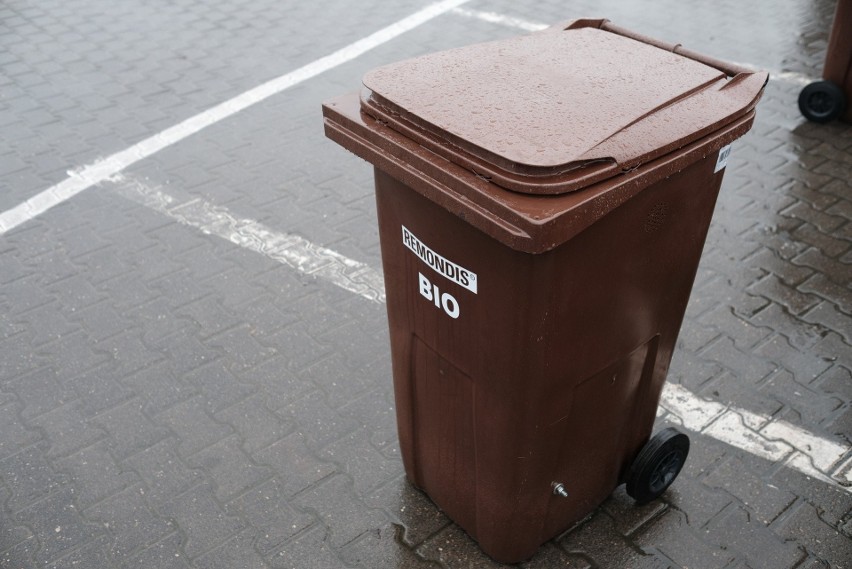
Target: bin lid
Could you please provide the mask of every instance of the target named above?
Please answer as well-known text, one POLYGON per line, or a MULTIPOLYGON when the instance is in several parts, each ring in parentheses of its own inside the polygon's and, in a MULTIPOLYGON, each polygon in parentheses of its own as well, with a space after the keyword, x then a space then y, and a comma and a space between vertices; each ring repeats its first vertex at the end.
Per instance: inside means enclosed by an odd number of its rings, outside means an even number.
POLYGON ((440 155, 508 189, 532 194, 557 194, 577 190, 666 154, 718 129, 747 111, 764 84, 734 90, 731 85, 744 77, 730 78, 723 71, 677 53, 602 29, 583 27, 553 30, 426 55, 377 68, 364 76, 361 100, 362 111, 440 155))

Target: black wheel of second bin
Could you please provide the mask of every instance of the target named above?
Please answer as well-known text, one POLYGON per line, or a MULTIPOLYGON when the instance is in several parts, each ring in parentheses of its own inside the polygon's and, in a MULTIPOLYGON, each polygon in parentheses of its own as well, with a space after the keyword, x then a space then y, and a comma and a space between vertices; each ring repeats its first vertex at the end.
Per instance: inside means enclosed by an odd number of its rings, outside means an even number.
POLYGON ((800 93, 798 100, 799 109, 804 117, 813 122, 822 123, 831 121, 838 117, 846 110, 846 98, 843 89, 831 81, 817 81, 806 86, 800 93))
POLYGON ((644 504, 657 498, 670 486, 681 470, 686 460, 689 450, 689 438, 683 433, 674 428, 666 428, 655 434, 642 449, 631 465, 627 476, 626 489, 628 494, 639 504, 644 504))

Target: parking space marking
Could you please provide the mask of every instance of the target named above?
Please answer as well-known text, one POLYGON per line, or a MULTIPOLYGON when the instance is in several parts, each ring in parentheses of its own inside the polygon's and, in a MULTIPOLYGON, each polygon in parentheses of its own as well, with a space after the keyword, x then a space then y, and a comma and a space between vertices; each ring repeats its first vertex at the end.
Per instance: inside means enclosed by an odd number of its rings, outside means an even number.
MULTIPOLYGON (((452 13, 465 17, 516 29, 532 32, 547 29, 549 25, 494 12, 483 11, 457 7, 452 9, 452 13)), ((819 79, 799 73, 787 71, 769 71, 770 80, 780 81, 797 84, 803 86, 819 79)), ((755 71, 762 71, 760 67, 748 63, 732 62, 736 65, 755 71)))
POLYGON ((200 198, 177 199, 160 188, 150 186, 132 177, 119 174, 108 180, 119 194, 150 209, 167 216, 181 224, 221 238, 290 267, 301 273, 323 279, 341 288, 375 302, 383 303, 385 299, 383 276, 368 265, 348 258, 334 251, 317 245, 297 235, 279 232, 257 221, 237 216, 224 207, 213 204, 200 198))
POLYGON ((164 130, 124 150, 68 173, 68 178, 7 211, 0 214, 0 236, 71 198, 83 191, 121 172, 128 167, 178 142, 255 104, 324 72, 350 61, 371 50, 471 0, 441 0, 370 35, 288 73, 271 80, 164 130))
POLYGON ((735 407, 702 399, 680 385, 667 383, 661 396, 659 415, 692 431, 706 435, 765 459, 782 464, 810 476, 852 492, 852 478, 849 471, 852 449, 838 442, 828 440, 782 420, 775 420, 771 417, 735 407))
MULTIPOLYGON (((386 302, 383 275, 366 265, 295 235, 280 232, 253 220, 236 216, 226 208, 198 198, 177 199, 160 188, 155 188, 128 176, 118 175, 109 180, 119 194, 185 225, 261 254, 300 272, 323 280, 375 302, 386 302)), ((658 415, 691 431, 711 437, 751 454, 796 470, 817 479, 852 492, 852 450, 843 444, 826 439, 784 421, 728 405, 703 399, 679 385, 667 383, 662 394, 658 415)))
POLYGON ((474 10, 457 7, 452 10, 453 13, 470 18, 477 19, 487 22, 527 31, 539 31, 548 27, 547 25, 533 22, 510 16, 494 12, 474 10))

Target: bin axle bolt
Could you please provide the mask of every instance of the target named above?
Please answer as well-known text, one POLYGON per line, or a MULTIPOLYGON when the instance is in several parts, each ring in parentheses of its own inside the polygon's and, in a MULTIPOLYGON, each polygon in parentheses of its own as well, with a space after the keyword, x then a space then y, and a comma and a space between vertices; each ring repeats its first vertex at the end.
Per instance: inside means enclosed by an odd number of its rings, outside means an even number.
POLYGON ((553 494, 559 496, 563 498, 568 498, 569 494, 562 483, 555 482, 552 484, 553 490, 553 494))

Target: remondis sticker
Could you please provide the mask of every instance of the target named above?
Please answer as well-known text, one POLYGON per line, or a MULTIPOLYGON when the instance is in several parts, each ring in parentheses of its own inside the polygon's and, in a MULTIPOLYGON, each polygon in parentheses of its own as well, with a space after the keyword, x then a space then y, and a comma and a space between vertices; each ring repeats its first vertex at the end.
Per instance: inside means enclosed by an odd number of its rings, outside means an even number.
POLYGON ((449 260, 435 252, 421 241, 403 225, 402 232, 403 244, 418 257, 435 271, 451 281, 476 294, 478 287, 477 274, 449 260))

